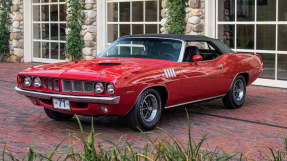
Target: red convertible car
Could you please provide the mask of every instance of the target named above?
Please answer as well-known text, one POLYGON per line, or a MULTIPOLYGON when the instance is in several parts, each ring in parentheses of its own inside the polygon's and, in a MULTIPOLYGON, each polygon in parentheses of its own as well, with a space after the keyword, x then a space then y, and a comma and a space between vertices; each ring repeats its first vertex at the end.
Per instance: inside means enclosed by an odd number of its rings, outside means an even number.
POLYGON ((179 35, 161 35, 133 35, 122 37, 105 50, 99 57, 91 60, 40 65, 29 68, 19 73, 17 80, 16 92, 26 96, 36 105, 43 106, 48 117, 58 121, 71 119, 75 114, 79 115, 100 116, 126 116, 129 124, 133 129, 149 130, 155 127, 160 120, 163 109, 218 98, 222 98, 223 102, 226 107, 232 109, 241 107, 244 104, 246 95, 246 86, 255 81, 263 70, 263 64, 260 56, 253 54, 240 54, 233 51, 219 40, 201 36, 179 35))

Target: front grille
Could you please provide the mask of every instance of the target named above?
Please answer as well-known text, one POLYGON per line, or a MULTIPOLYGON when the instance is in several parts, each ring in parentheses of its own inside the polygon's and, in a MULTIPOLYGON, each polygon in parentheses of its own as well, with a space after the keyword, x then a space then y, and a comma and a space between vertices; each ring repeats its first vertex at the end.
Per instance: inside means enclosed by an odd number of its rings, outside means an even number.
POLYGON ((59 89, 59 80, 57 79, 45 78, 41 78, 43 84, 43 88, 51 90, 59 91, 60 87, 59 89))
POLYGON ((95 83, 91 81, 75 80, 63 80, 62 82, 63 92, 93 92, 94 90, 94 85, 95 83))
MULTIPOLYGON (((32 79, 32 85, 29 87, 25 87, 23 84, 23 82, 24 76, 20 77, 19 77, 17 81, 24 87, 22 88, 30 88, 34 90, 42 90, 50 92, 57 92, 55 93, 64 92, 79 92, 83 93, 92 94, 95 92, 95 84, 99 82, 101 81, 80 80, 64 79, 54 78, 44 77, 40 77, 42 85, 38 88, 33 85, 35 77, 31 77, 32 79)), ((102 82, 104 85, 106 90, 106 83, 102 82)))
POLYGON ((72 92, 73 90, 72 85, 73 87, 72 82, 71 80, 63 80, 63 82, 62 80, 63 84, 62 88, 63 86, 63 91, 68 92, 72 92))

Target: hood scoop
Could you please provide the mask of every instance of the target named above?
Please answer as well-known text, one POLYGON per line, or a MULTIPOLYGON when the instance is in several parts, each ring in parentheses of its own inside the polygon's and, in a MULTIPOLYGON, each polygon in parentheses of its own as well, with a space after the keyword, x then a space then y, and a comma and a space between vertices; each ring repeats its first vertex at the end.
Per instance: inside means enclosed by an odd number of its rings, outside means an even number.
POLYGON ((116 66, 121 65, 121 63, 111 62, 100 62, 102 63, 98 63, 98 65, 105 66, 116 66))

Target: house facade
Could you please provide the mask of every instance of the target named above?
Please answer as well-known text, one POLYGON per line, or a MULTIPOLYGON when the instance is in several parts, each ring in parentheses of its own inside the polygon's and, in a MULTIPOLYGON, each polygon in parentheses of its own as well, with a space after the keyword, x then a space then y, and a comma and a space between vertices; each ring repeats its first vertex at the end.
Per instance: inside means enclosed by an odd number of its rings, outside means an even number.
MULTIPOLYGON (((262 55, 265 66, 264 71, 260 78, 255 84, 277 87, 287 87, 287 0, 188 0, 186 11, 186 34, 196 35, 200 34, 220 39, 233 48, 236 52, 245 53, 257 53, 262 55)), ((13 0, 12 11, 12 22, 10 39, 11 43, 11 56, 8 61, 15 62, 36 62, 49 63, 65 61, 64 51, 65 45, 67 8, 65 0, 13 0)), ((82 34, 85 41, 85 47, 82 52, 85 59, 89 59, 94 57, 107 46, 116 39, 121 36, 132 34, 166 33, 165 25, 168 12, 166 2, 168 0, 85 0, 85 8, 84 12, 86 17, 83 27, 82 34)))

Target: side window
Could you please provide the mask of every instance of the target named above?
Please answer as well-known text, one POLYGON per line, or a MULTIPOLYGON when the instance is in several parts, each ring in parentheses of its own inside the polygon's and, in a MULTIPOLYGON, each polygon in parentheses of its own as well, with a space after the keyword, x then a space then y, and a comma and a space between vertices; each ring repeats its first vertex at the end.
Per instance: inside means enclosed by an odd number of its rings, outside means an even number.
POLYGON ((212 46, 207 42, 188 42, 188 46, 195 46, 201 50, 205 50, 214 51, 215 53, 216 50, 212 47, 214 46, 212 46))
POLYGON ((192 61, 192 57, 193 55, 197 55, 199 54, 203 57, 203 61, 206 61, 216 59, 221 53, 212 45, 208 42, 202 41, 190 41, 192 42, 188 42, 187 45, 183 62, 190 62, 192 61))

